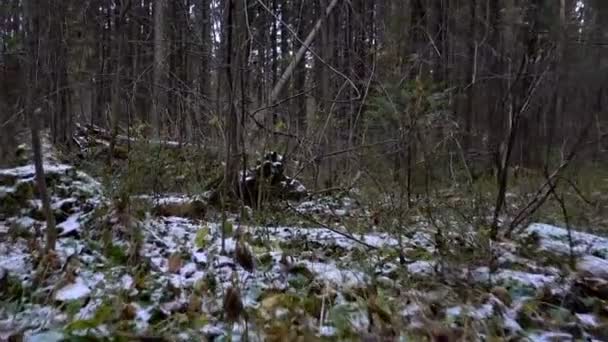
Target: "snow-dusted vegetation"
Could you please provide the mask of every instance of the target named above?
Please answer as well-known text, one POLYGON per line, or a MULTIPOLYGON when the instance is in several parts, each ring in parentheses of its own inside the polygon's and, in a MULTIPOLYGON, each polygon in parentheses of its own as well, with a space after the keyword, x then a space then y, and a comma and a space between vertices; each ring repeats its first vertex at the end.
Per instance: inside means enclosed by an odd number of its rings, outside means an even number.
POLYGON ((452 339, 517 338, 539 341, 586 339, 600 341, 608 338, 608 238, 545 224, 534 224, 486 248, 475 249, 479 233, 474 229, 459 229, 445 234, 446 247, 436 246, 436 229, 420 220, 400 233, 377 226, 362 232, 350 232, 340 221, 370 215, 370 211, 349 197, 319 197, 289 204, 296 215, 339 218, 334 225, 316 226, 305 220, 292 219, 292 224, 257 225, 244 214, 231 214, 224 220, 217 216, 196 217, 172 208, 206 200, 185 195, 133 196, 132 205, 139 204, 139 209, 121 207, 119 200, 109 198, 100 182, 69 165, 47 158, 45 169, 59 236, 55 251, 43 251, 45 224, 40 203, 35 199, 34 170, 29 166, 1 170, 0 273, 0 336, 4 339, 19 335, 30 341, 56 341, 73 336, 136 338, 158 336, 184 341, 197 339, 281 341, 303 335, 316 340, 353 339, 382 336, 390 339, 417 340, 424 337, 452 339), (577 261, 573 269, 566 266, 571 255, 577 261))

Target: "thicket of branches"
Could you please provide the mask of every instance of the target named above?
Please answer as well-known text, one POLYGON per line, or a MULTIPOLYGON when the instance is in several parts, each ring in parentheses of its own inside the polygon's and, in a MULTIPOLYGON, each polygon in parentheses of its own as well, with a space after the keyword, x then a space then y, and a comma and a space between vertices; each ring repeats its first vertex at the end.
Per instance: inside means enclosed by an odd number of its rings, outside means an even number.
POLYGON ((374 157, 376 176, 403 182, 409 189, 429 176, 446 177, 464 172, 464 179, 475 180, 494 168, 499 186, 506 181, 508 166, 551 170, 559 166, 570 149, 583 144, 587 162, 601 160, 606 144, 607 61, 608 5, 602 0, 571 1, 515 0, 460 1, 274 0, 86 0, 55 0, 36 3, 28 14, 23 0, 0 1, 0 34, 2 162, 9 163, 14 158, 15 134, 25 127, 27 112, 41 108, 41 126, 50 128, 54 144, 75 150, 73 135, 78 126, 93 124, 112 133, 111 151, 119 136, 144 136, 206 147, 225 158, 224 184, 233 184, 253 153, 266 149, 278 150, 301 164, 290 166, 317 190, 345 185, 374 157), (432 154, 435 158, 432 175, 420 169, 432 154), (32 95, 30 104, 25 95, 30 89, 32 95), (28 37, 34 46, 28 53, 28 37))

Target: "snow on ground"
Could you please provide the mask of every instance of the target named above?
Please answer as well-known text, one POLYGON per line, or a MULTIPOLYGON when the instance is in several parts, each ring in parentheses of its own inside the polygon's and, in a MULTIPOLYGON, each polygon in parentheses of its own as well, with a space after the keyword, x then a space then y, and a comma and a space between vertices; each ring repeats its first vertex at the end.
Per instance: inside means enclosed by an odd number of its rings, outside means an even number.
MULTIPOLYGON (((535 234, 540 238, 541 248, 549 251, 566 255, 569 254, 570 248, 569 243, 568 230, 566 229, 546 224, 532 224, 524 231, 529 234, 535 234)), ((584 232, 572 231, 571 237, 572 239, 574 252, 579 255, 586 254, 591 254, 600 256, 604 259, 608 259, 608 239, 584 232)))
MULTIPOLYGON (((318 228, 310 227, 306 228, 294 227, 253 227, 243 226, 244 230, 252 232, 256 235, 262 237, 268 237, 272 240, 287 241, 299 240, 316 242, 326 246, 337 246, 347 249, 351 249, 361 247, 359 243, 345 236, 324 228, 318 228)), ((398 245, 397 239, 391 237, 387 234, 382 233, 374 233, 372 234, 350 234, 355 238, 360 240, 372 246, 379 248, 385 248, 394 247, 398 245)), ((336 228, 348 234, 343 227, 336 228)))
MULTIPOLYGON (((35 170, 34 165, 25 165, 27 166, 18 167, 10 169, 6 169, 0 170, 0 177, 13 178, 31 178, 35 176, 35 170)), ((61 164, 55 163, 45 163, 43 166, 45 174, 61 174, 73 170, 72 166, 61 164)))
POLYGON ((512 270, 499 270, 491 275, 488 267, 480 267, 472 272, 473 277, 477 282, 484 283, 492 281, 496 283, 506 283, 513 282, 536 289, 542 288, 544 286, 554 284, 558 278, 554 275, 548 275, 512 270))
MULTIPOLYGON (((48 162, 49 175, 58 179, 53 185, 52 208, 63 220, 57 223, 61 233, 56 248, 60 266, 47 286, 33 292, 44 295, 45 300, 38 304, 0 305, 0 340, 16 330, 23 330, 31 340, 51 340, 55 337, 40 333, 62 332, 67 322, 75 320, 95 320, 109 303, 120 306, 112 311, 114 315, 128 315, 136 332, 142 332, 171 318, 184 319, 184 312, 198 312, 200 324, 179 332, 185 340, 194 335, 225 335, 230 331, 240 331, 239 324, 231 325, 224 323, 222 302, 229 287, 237 286, 241 291, 243 305, 249 310, 260 310, 265 297, 275 294, 289 294, 301 301, 322 298, 324 320, 320 321, 318 312, 304 320, 319 336, 337 336, 340 332, 340 319, 349 321, 352 329, 364 331, 369 323, 365 298, 354 295, 371 285, 374 278, 397 288, 399 294, 388 294, 392 289, 381 289, 393 310, 413 324, 428 311, 429 302, 438 302, 442 313, 451 321, 466 317, 480 323, 500 317, 504 329, 514 334, 521 333, 533 341, 571 338, 570 333, 538 329, 531 331, 519 317, 537 291, 548 287, 555 296, 567 294, 574 277, 563 277, 559 270, 520 255, 515 241, 500 245, 499 269, 491 273, 488 267, 479 265, 461 275, 473 286, 503 286, 510 293, 512 304, 492 296, 488 299, 465 303, 429 288, 416 294, 408 286, 436 284, 438 267, 431 232, 422 229, 401 238, 405 251, 416 250, 424 251, 424 258, 408 255, 403 266, 394 251, 400 246, 395 236, 383 233, 352 234, 355 238, 379 249, 372 252, 354 240, 324 228, 240 226, 233 220, 234 229, 243 232, 253 253, 254 270, 246 270, 235 257, 238 244, 236 237, 230 236, 222 243, 221 224, 180 217, 149 217, 134 224, 142 231, 141 258, 136 265, 129 266, 129 230, 116 229, 112 242, 115 249, 110 256, 101 246, 100 233, 91 222, 93 209, 105 202, 99 183, 71 166, 48 162), (76 300, 83 302, 75 313, 67 313, 76 300), (408 277, 406 282, 400 282, 399 273, 408 277), (343 312, 341 319, 329 312, 343 312), (410 276, 423 281, 412 284, 410 276), (142 268, 147 268, 145 276, 139 272, 142 268), (66 277, 68 268, 74 277, 66 277), (200 302, 193 299, 196 293, 200 302)), ((30 231, 37 225, 44 231, 44 222, 29 213, 40 209, 40 203, 32 198, 26 203, 28 210, 0 220, 0 269, 26 286, 31 286, 34 272, 34 261, 27 238, 9 239, 9 228, 17 225, 30 231)), ((572 232, 580 272, 608 280, 608 239, 581 232, 572 232)), ((569 250, 567 229, 542 224, 532 224, 525 233, 538 235, 541 249, 559 255, 567 255, 569 250)), ((351 199, 320 201, 303 202, 297 209, 305 213, 349 215, 357 205, 351 199)), ((33 174, 30 166, 0 171, 0 177, 9 177, 12 184, 0 188, 0 196, 12 196, 19 182, 31 182, 33 174)), ((572 310, 573 316, 583 329, 598 329, 606 319, 593 310, 579 311, 572 310)), ((182 203, 190 198, 179 195, 155 198, 156 203, 182 203)), ((292 315, 288 302, 275 307, 278 319, 292 315)), ((105 322, 97 327, 107 332, 109 328, 105 322)), ((110 211, 108 222, 118 222, 110 211)))
POLYGON ((91 292, 90 288, 85 284, 82 278, 77 278, 74 283, 69 284, 58 290, 55 295, 55 300, 64 302, 74 300, 83 299, 87 297, 91 292))

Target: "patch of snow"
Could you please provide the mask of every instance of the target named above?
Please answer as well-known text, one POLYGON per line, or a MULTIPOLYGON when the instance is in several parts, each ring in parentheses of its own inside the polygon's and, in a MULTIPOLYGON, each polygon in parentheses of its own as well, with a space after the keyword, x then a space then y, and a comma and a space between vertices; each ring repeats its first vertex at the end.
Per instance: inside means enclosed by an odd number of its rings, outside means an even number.
POLYGON ((478 308, 471 310, 470 315, 474 318, 479 320, 483 319, 487 319, 493 316, 494 312, 494 308, 493 305, 489 304, 483 304, 478 308))
POLYGON ((87 283, 90 288, 94 288, 98 286, 100 284, 104 284, 106 280, 106 275, 100 272, 96 272, 91 274, 86 274, 92 272, 85 270, 81 270, 80 274, 82 278, 87 280, 87 283))
POLYGON ((421 260, 413 262, 407 265, 408 272, 415 274, 422 275, 426 275, 426 276, 434 274, 435 270, 435 263, 431 261, 421 260))
POLYGON ((193 286, 196 282, 202 279, 203 279, 206 274, 205 272, 201 271, 196 271, 186 280, 185 284, 189 287, 193 286))
POLYGON ((27 342, 58 342, 63 341, 65 340, 65 336, 61 332, 57 331, 47 331, 49 332, 36 333, 28 336, 24 336, 24 341, 27 342))
POLYGON ((416 231, 413 235, 408 241, 411 245, 425 249, 431 253, 434 251, 435 243, 434 245, 433 239, 431 235, 425 232, 420 231, 416 231))
POLYGON ((180 273, 183 277, 189 277, 194 274, 197 270, 197 266, 195 263, 191 262, 186 264, 181 268, 180 273))
POLYGON ((419 304, 415 303, 410 303, 402 310, 402 314, 407 317, 410 316, 412 316, 421 312, 422 311, 422 307, 419 304))
POLYGON ((348 212, 346 211, 348 210, 342 209, 336 209, 335 211, 334 209, 334 214, 337 216, 341 217, 346 216, 348 212))
POLYGON ((575 341, 572 335, 567 333, 553 332, 536 332, 538 333, 533 333, 526 336, 533 342, 546 342, 567 341, 575 341))
MULTIPOLYGON (((1 254, 0 261, 0 269, 3 269, 9 272, 9 274, 21 274, 30 271, 29 262, 29 257, 25 254, 20 253, 13 251, 5 251, 8 253, 1 254)), ((1 253, 3 248, 1 248, 0 251, 1 253)))
POLYGON ((460 306, 455 306, 453 307, 447 308, 445 312, 448 317, 458 317, 462 314, 463 310, 464 309, 460 306))
POLYGON ((203 252, 197 252, 193 253, 193 258, 197 263, 202 264, 207 264, 208 262, 208 258, 207 253, 203 252))
POLYGON ((200 330, 207 336, 224 336, 225 334, 224 329, 214 324, 207 324, 200 330))
POLYGON ((291 186, 295 187, 295 191, 301 193, 305 193, 307 190, 305 186, 300 182, 294 179, 291 179, 290 183, 290 187, 291 186))
POLYGON ((223 267, 227 265, 234 265, 234 262, 232 258, 225 256, 221 255, 216 258, 215 266, 218 267, 223 267))
POLYGON ((55 300, 60 301, 65 301, 76 300, 84 298, 88 296, 91 292, 90 288, 85 284, 82 278, 78 277, 74 283, 65 286, 56 292, 55 296, 55 300))
MULTIPOLYGON (((34 305, 25 303, 19 312, 10 315, 9 319, 0 320, 0 327, 8 326, 15 331, 26 331, 25 338, 27 339, 29 333, 35 334, 40 331, 48 330, 57 325, 64 324, 67 319, 67 315, 53 307, 47 306, 34 305)), ((2 308, 0 308, 0 312, 2 312, 2 308)))
POLYGON ((88 302, 85 306, 81 308, 76 317, 79 320, 85 320, 92 319, 95 315, 95 314, 103 303, 102 299, 97 298, 88 302))
POLYGON ((592 314, 582 314, 576 313, 576 318, 585 326, 594 328, 599 326, 600 322, 597 316, 592 314))
MULTIPOLYGON (((9 169, 0 170, 0 176, 5 176, 22 178, 33 177, 35 174, 35 168, 33 164, 23 166, 9 169)), ((45 174, 60 174, 73 169, 73 167, 69 165, 61 164, 49 163, 45 163, 43 166, 45 174)))
POLYGON ((136 303, 132 303, 133 307, 136 309, 135 322, 137 330, 142 331, 143 331, 148 327, 148 323, 152 315, 150 311, 152 309, 148 308, 143 308, 139 305, 136 303))
POLYGON ((79 221, 81 217, 81 213, 77 213, 68 217, 67 220, 56 226, 59 230, 59 236, 65 236, 71 234, 71 233, 79 230, 81 225, 79 221))
POLYGON ((75 204, 77 203, 77 199, 75 198, 70 197, 70 198, 59 199, 51 203, 51 207, 53 210, 57 210, 61 208, 63 206, 67 204, 75 204))
POLYGON ((608 260, 603 259, 595 256, 589 255, 584 255, 581 259, 577 261, 576 267, 578 271, 591 275, 594 277, 602 278, 608 280, 608 260))
POLYGON ((338 330, 334 327, 330 326, 324 326, 321 326, 319 330, 319 335, 323 337, 332 337, 336 335, 337 331, 338 330))
POLYGON ((28 229, 32 228, 37 221, 27 216, 23 216, 18 218, 13 222, 15 223, 19 225, 19 226, 23 228, 28 229))
POLYGON ((154 266, 155 266, 160 269, 164 269, 164 271, 167 271, 167 269, 165 265, 166 258, 160 257, 151 257, 150 260, 154 266))
MULTIPOLYGON (((541 238, 541 248, 553 252, 567 255, 570 251, 570 247, 568 241, 568 230, 566 229, 546 224, 535 223, 526 228, 526 233, 530 234, 535 233, 541 238)), ((608 238, 600 237, 592 234, 571 230, 571 235, 573 242, 574 252, 578 254, 599 254, 608 258, 608 238)))
POLYGON ((134 285, 134 281, 133 277, 128 274, 124 274, 121 278, 120 280, 122 288, 125 290, 130 290, 134 285))
POLYGON ((77 239, 65 238, 66 239, 61 239, 57 241, 57 245, 56 250, 58 254, 64 262, 68 257, 75 255, 79 255, 82 251, 84 247, 81 241, 77 239))
POLYGON ((457 306, 451 307, 446 309, 446 315, 453 318, 465 315, 474 319, 479 320, 487 319, 493 316, 494 312, 493 306, 490 304, 484 304, 477 308, 470 306, 457 306))
POLYGON ((312 262, 307 260, 302 262, 300 262, 320 278, 329 282, 346 287, 351 287, 360 285, 365 282, 366 282, 368 277, 364 273, 353 270, 344 270, 340 269, 333 263, 312 262))
POLYGON ((175 274, 171 274, 169 280, 169 281, 174 288, 178 288, 179 289, 184 287, 185 286, 185 282, 183 278, 179 275, 175 274))
POLYGON ((503 323, 505 328, 511 333, 518 333, 524 330, 522 328, 519 324, 514 318, 508 315, 507 314, 504 318, 504 322, 503 323))
POLYGON ((493 281, 498 282, 502 282, 515 281, 523 285, 530 286, 534 288, 540 288, 548 284, 554 283, 557 279, 557 277, 552 275, 537 274, 513 270, 500 270, 492 275, 490 275, 488 267, 480 267, 473 271, 472 274, 473 278, 478 282, 488 282, 491 276, 493 281))
POLYGON ((236 240, 232 238, 228 238, 226 239, 225 240, 225 252, 228 253, 232 253, 235 251, 236 247, 236 240))
POLYGON ((160 205, 181 204, 190 202, 191 200, 190 198, 181 196, 180 197, 176 196, 169 196, 167 197, 161 197, 154 200, 154 204, 159 205, 160 205))

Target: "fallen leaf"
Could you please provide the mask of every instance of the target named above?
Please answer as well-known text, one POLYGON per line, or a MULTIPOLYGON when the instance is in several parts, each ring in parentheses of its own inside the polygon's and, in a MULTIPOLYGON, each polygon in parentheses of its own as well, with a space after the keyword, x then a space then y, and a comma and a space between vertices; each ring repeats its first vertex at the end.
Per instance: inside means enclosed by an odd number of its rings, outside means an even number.
POLYGON ((181 257, 179 253, 173 253, 168 259, 168 271, 172 273, 179 273, 179 272, 182 267, 183 262, 181 257))

